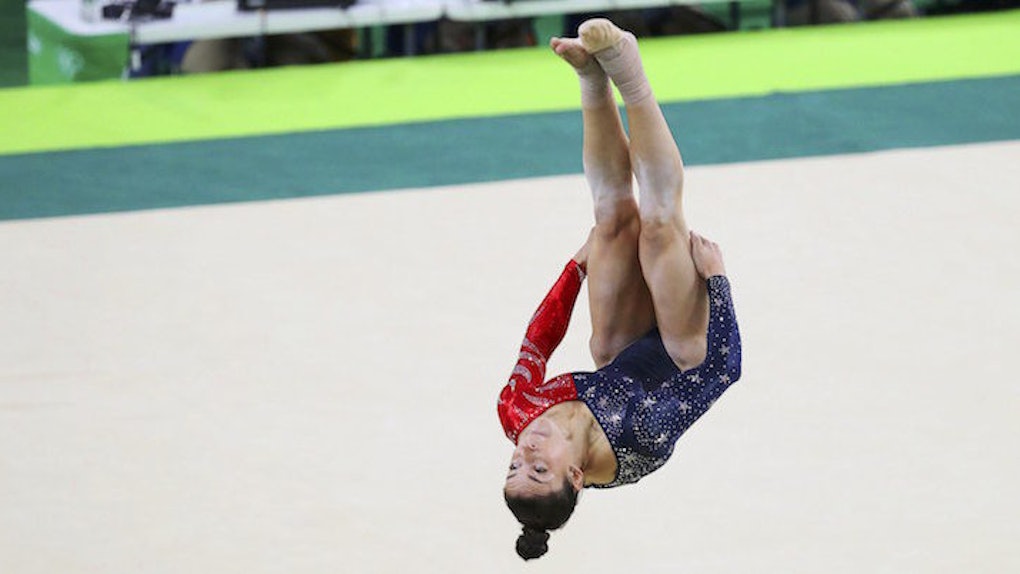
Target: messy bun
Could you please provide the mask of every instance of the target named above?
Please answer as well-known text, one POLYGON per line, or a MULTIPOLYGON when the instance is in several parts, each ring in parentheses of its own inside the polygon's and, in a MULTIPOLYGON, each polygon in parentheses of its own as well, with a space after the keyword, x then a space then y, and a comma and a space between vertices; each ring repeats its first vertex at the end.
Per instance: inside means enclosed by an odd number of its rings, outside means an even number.
POLYGON ((577 502, 578 492, 568 479, 564 479, 563 485, 559 490, 543 496, 517 497, 504 493, 506 503, 519 522, 523 525, 523 533, 517 538, 516 547, 518 555, 527 560, 538 558, 548 551, 549 530, 554 530, 563 526, 574 511, 577 502))
POLYGON ((525 526, 522 533, 518 538, 516 544, 516 550, 519 556, 525 560, 538 558, 545 554, 548 550, 547 541, 551 535, 545 530, 538 530, 525 526))

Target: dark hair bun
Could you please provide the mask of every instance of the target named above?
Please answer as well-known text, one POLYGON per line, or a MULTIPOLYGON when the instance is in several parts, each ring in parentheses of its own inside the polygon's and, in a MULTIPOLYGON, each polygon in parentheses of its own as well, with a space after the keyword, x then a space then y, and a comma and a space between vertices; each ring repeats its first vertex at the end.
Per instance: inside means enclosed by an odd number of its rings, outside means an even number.
POLYGON ((517 538, 516 549, 519 556, 525 560, 538 558, 545 554, 548 550, 547 542, 550 536, 547 531, 534 529, 527 527, 523 527, 523 533, 517 538))

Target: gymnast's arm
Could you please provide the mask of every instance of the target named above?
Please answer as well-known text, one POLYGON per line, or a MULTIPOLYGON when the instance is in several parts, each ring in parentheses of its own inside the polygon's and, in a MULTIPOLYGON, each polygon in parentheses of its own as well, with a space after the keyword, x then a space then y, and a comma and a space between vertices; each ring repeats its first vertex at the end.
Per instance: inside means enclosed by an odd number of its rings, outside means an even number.
POLYGON ((741 367, 741 341, 732 298, 731 287, 727 277, 720 248, 717 244, 692 232, 691 236, 692 248, 692 256, 699 274, 706 280, 711 311, 711 319, 708 329, 708 341, 710 345, 717 344, 725 359, 725 371, 728 383, 734 382, 740 377, 741 367))
MULTIPOLYGON (((533 406, 536 399, 530 395, 544 385, 547 362, 552 353, 565 336, 576 299, 585 276, 588 242, 567 265, 536 311, 529 323, 519 356, 508 383, 500 393, 497 410, 504 430, 511 441, 516 442, 517 434, 529 418, 528 410, 517 404, 519 399, 533 406)), ((554 385, 538 393, 549 399, 573 391, 573 386, 554 385)))
POLYGON ((585 271, 579 263, 572 259, 568 262, 560 276, 545 297, 530 321, 522 347, 538 353, 547 360, 565 336, 576 300, 585 276, 585 271))
POLYGON ((567 331, 573 308, 586 274, 589 239, 573 258, 567 263, 559 277, 541 303, 530 321, 521 347, 519 359, 511 377, 511 385, 522 379, 540 386, 544 380, 546 364, 550 356, 562 341, 567 331))

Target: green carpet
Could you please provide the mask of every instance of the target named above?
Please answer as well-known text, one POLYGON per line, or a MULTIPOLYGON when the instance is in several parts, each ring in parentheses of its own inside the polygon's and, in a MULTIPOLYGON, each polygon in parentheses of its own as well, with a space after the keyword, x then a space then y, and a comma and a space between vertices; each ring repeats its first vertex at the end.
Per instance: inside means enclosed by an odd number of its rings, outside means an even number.
MULTIPOLYGON (((0 90, 0 124, 5 127, 0 154, 201 140, 317 130, 569 110, 578 107, 576 81, 565 65, 543 48, 415 58, 355 62, 330 66, 254 71, 201 76, 160 78, 126 83, 117 81, 48 88, 17 88, 0 90)), ((661 102, 672 102, 844 88, 1020 74, 1020 11, 971 16, 657 39, 641 43, 647 69, 661 102)))
MULTIPOLYGON (((581 121, 577 111, 453 120, 180 143, 0 156, 0 173, 5 184, 0 196, 0 219, 17 219, 409 188, 580 173, 581 121)), ((664 114, 677 133, 687 165, 694 165, 872 151, 899 148, 1020 139, 1020 115, 1015 112, 1020 96, 1020 75, 1008 77, 797 93, 664 104, 664 114)))
MULTIPOLYGON (((543 48, 149 80, 0 90, 0 219, 18 219, 444 185, 580 172, 581 127, 574 74, 543 48)), ((1020 11, 975 16, 666 39, 642 43, 648 70, 669 122, 678 132, 686 162, 693 165, 1020 139, 1020 11)))

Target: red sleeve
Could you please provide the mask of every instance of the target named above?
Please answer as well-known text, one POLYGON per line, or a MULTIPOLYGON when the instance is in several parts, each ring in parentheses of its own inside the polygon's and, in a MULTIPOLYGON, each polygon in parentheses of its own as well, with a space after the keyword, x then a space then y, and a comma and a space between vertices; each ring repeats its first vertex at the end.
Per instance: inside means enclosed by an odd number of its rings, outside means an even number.
MULTIPOLYGON (((508 384, 502 390, 499 403, 499 415, 504 428, 513 441, 523 423, 530 417, 529 413, 520 410, 520 405, 514 405, 514 397, 527 389, 534 393, 543 385, 547 362, 552 353, 562 341, 567 331, 572 311, 585 276, 585 270, 572 259, 567 265, 536 311, 529 323, 519 356, 508 384)), ((551 393, 549 398, 563 398, 552 396, 573 391, 572 385, 569 389, 557 390, 553 388, 545 389, 543 393, 551 393)))
POLYGON ((566 266, 556 282, 545 297, 530 321, 522 348, 522 353, 527 349, 531 352, 536 352, 547 360, 565 336, 576 300, 586 274, 578 263, 572 260, 566 266))

